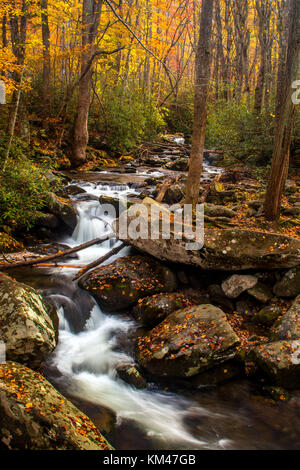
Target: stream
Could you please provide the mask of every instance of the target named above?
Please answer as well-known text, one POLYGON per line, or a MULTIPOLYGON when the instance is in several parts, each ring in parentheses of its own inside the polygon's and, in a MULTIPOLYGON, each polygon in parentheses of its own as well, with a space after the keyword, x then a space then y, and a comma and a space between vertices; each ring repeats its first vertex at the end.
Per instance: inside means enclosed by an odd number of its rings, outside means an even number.
MULTIPOLYGON (((299 448, 299 405, 267 404, 253 394, 252 384, 245 379, 232 382, 217 388, 209 387, 190 389, 174 384, 172 391, 161 385, 149 384, 147 390, 138 390, 119 379, 115 369, 119 363, 133 361, 133 339, 138 326, 133 319, 123 314, 106 315, 89 294, 78 287, 72 280, 78 269, 78 265, 85 265, 104 254, 119 242, 114 239, 79 252, 77 256, 66 262, 74 268, 24 268, 13 274, 20 280, 35 287, 57 308, 60 322, 59 344, 48 360, 44 372, 47 378, 65 395, 92 418, 95 424, 103 427, 108 421, 113 423, 104 435, 116 449, 291 449, 299 448), (116 414, 116 420, 111 419, 116 414)), ((72 236, 64 235, 57 241, 70 246, 75 246, 98 237, 111 230, 110 226, 111 220, 104 222, 98 197, 103 194, 121 197, 135 191, 124 183, 98 182, 103 175, 94 173, 88 181, 80 180, 80 174, 74 183, 84 189, 91 199, 85 200, 79 196, 71 196, 78 211, 78 222, 72 236)), ((111 263, 115 258, 130 254, 131 249, 127 247, 105 264, 111 263)), ((112 178, 117 180, 118 176, 115 172, 112 178)))

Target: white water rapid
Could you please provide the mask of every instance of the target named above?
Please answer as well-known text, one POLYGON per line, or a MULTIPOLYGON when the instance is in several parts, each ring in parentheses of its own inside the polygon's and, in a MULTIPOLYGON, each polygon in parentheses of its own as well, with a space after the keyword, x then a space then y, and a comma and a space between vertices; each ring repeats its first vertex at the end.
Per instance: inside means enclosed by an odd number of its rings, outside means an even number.
MULTIPOLYGON (((61 373, 64 381, 68 384, 68 392, 72 395, 112 409, 116 412, 119 424, 123 419, 133 421, 155 444, 157 448, 190 449, 213 449, 230 447, 230 442, 218 435, 209 442, 193 436, 185 422, 189 417, 202 422, 209 418, 218 419, 220 415, 213 413, 178 395, 152 387, 143 391, 135 389, 118 378, 115 369, 117 365, 123 362, 133 362, 133 358, 117 346, 117 339, 121 336, 128 337, 129 332, 136 327, 135 322, 120 315, 105 315, 94 301, 90 298, 93 308, 82 332, 74 333, 65 315, 66 301, 58 310, 60 322, 59 344, 52 358, 52 363, 61 373)), ((77 245, 97 237, 111 230, 109 225, 99 219, 101 210, 98 200, 77 200, 78 224, 71 238, 66 238, 62 241, 70 245, 77 245)), ((86 190, 89 195, 98 197, 102 194, 119 195, 133 193, 128 187, 123 185, 105 185, 81 182, 77 184, 86 190)), ((71 260, 74 265, 84 265, 104 254, 116 240, 79 252, 79 259, 71 260)), ((61 268, 65 276, 69 276, 70 282, 75 271, 61 268)), ((118 256, 124 256, 129 249, 125 248, 118 256)))

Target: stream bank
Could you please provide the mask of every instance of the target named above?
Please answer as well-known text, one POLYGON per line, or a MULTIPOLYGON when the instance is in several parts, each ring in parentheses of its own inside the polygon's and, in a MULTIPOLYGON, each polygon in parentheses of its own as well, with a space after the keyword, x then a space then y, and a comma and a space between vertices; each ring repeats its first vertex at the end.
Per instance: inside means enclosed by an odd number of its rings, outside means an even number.
MULTIPOLYGON (((46 300, 55 306, 60 320, 59 344, 44 366, 44 374, 64 395, 68 397, 96 423, 112 445, 119 449, 187 448, 224 449, 272 449, 299 448, 299 437, 295 420, 300 404, 297 392, 292 392, 290 400, 275 402, 272 393, 272 385, 262 376, 250 381, 239 368, 236 373, 229 363, 219 371, 223 378, 208 376, 197 384, 179 379, 168 381, 145 374, 148 384, 146 390, 138 390, 119 379, 116 368, 121 363, 132 364, 135 360, 133 347, 137 336, 143 336, 144 331, 139 330, 142 324, 136 322, 129 309, 108 314, 102 311, 91 295, 71 281, 78 269, 77 265, 83 266, 102 255, 118 243, 115 239, 98 246, 90 247, 67 261, 69 268, 64 267, 66 260, 60 261, 52 268, 23 268, 12 273, 17 279, 38 289, 46 300)), ((113 173, 76 174, 76 179, 70 184, 84 190, 70 197, 78 214, 78 221, 73 234, 63 233, 57 241, 63 245, 74 246, 95 238, 110 230, 110 219, 106 223, 100 210, 99 197, 121 198, 126 194, 135 197, 143 190, 146 179, 151 179, 148 190, 152 193, 156 190, 154 183, 162 174, 147 168, 133 175, 113 173)), ((250 336, 259 336, 262 330, 253 323, 248 314, 260 305, 246 290, 242 291, 235 299, 225 296, 220 286, 230 275, 218 272, 203 273, 178 265, 176 275, 180 289, 191 303, 216 303, 225 311, 233 327, 240 329, 240 336, 248 335, 242 328, 250 325, 250 336), (242 315, 236 315, 238 307, 244 311, 242 315)), ((272 287, 283 277, 284 271, 280 271, 271 279, 265 279, 266 273, 261 273, 261 281, 272 287)), ((117 259, 138 254, 128 247, 104 264, 111 265, 117 259)), ((291 297, 280 303, 283 312, 291 305, 291 297)), ((217 174, 219 170, 211 170, 212 174, 217 174)), ((253 338, 253 342, 262 340, 253 338)))

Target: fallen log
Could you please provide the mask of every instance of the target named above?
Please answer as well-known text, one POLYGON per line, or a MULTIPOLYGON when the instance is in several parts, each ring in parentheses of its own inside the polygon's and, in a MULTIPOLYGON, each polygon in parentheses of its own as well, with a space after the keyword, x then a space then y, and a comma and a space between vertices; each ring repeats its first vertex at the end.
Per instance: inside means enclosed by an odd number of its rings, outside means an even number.
POLYGON ((68 255, 80 251, 97 244, 105 241, 115 236, 114 232, 110 232, 110 233, 103 236, 80 245, 63 251, 58 252, 52 255, 45 256, 26 261, 22 261, 14 263, 0 264, 0 270, 4 270, 21 267, 28 266, 36 265, 67 256, 68 255))
POLYGON ((82 276, 90 270, 98 266, 111 257, 119 252, 126 246, 127 246, 127 243, 123 242, 122 244, 114 248, 110 251, 101 257, 89 264, 79 271, 73 279, 73 281, 80 279, 82 276))

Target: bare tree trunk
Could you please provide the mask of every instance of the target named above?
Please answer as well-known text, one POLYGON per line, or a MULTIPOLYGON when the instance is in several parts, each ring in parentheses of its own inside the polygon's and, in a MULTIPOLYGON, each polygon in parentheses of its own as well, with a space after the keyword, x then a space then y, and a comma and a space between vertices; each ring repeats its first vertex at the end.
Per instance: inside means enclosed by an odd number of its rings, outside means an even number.
POLYGON ((42 10, 41 14, 42 26, 43 53, 43 74, 42 91, 43 103, 44 107, 43 112, 44 116, 48 116, 50 109, 50 34, 48 18, 48 0, 41 0, 41 6, 42 10))
POLYGON ((268 184, 265 201, 265 217, 269 220, 274 221, 279 218, 280 212, 282 194, 287 177, 289 161, 293 116, 295 106, 292 101, 292 82, 296 78, 299 71, 300 55, 300 0, 289 0, 287 5, 288 11, 285 30, 288 32, 287 52, 282 48, 279 64, 277 95, 277 103, 275 129, 272 164, 268 184), (284 68, 280 65, 284 62, 284 68))
MULTIPOLYGON (((8 133, 10 137, 14 134, 18 110, 20 109, 24 117, 24 121, 21 123, 23 127, 26 127, 25 111, 24 106, 20 89, 23 77, 23 73, 25 57, 25 50, 27 33, 28 13, 28 4, 26 0, 22 0, 22 7, 20 15, 15 14, 13 10, 10 14, 9 19, 11 35, 12 50, 17 60, 17 63, 22 66, 22 72, 14 72, 13 77, 16 83, 19 87, 19 90, 14 90, 12 98, 10 114, 8 124, 8 133)), ((15 9, 16 7, 15 2, 12 2, 15 9)))
POLYGON ((258 15, 259 33, 258 31, 259 38, 259 42, 261 54, 260 61, 260 66, 255 93, 255 100, 254 109, 257 114, 261 113, 265 102, 266 86, 266 80, 268 65, 267 66, 269 47, 270 49, 270 30, 271 8, 271 0, 256 0, 256 8, 258 15))
POLYGON ((189 165, 189 172, 186 190, 186 196, 185 203, 196 205, 198 201, 200 184, 200 179, 202 171, 205 136, 206 129, 207 107, 207 99, 208 95, 210 74, 211 52, 212 22, 213 18, 214 0, 203 0, 201 13, 199 42, 198 40, 196 59, 195 84, 194 113, 194 121, 191 153, 189 165))
MULTIPOLYGON (((73 150, 71 162, 74 167, 84 164, 86 160, 86 149, 88 142, 88 120, 92 86, 93 67, 91 66, 80 81, 79 87, 77 109, 73 132, 73 150)), ((93 56, 95 39, 97 35, 101 12, 102 4, 102 0, 83 0, 82 13, 82 44, 81 67, 82 74, 86 70, 93 56)))

